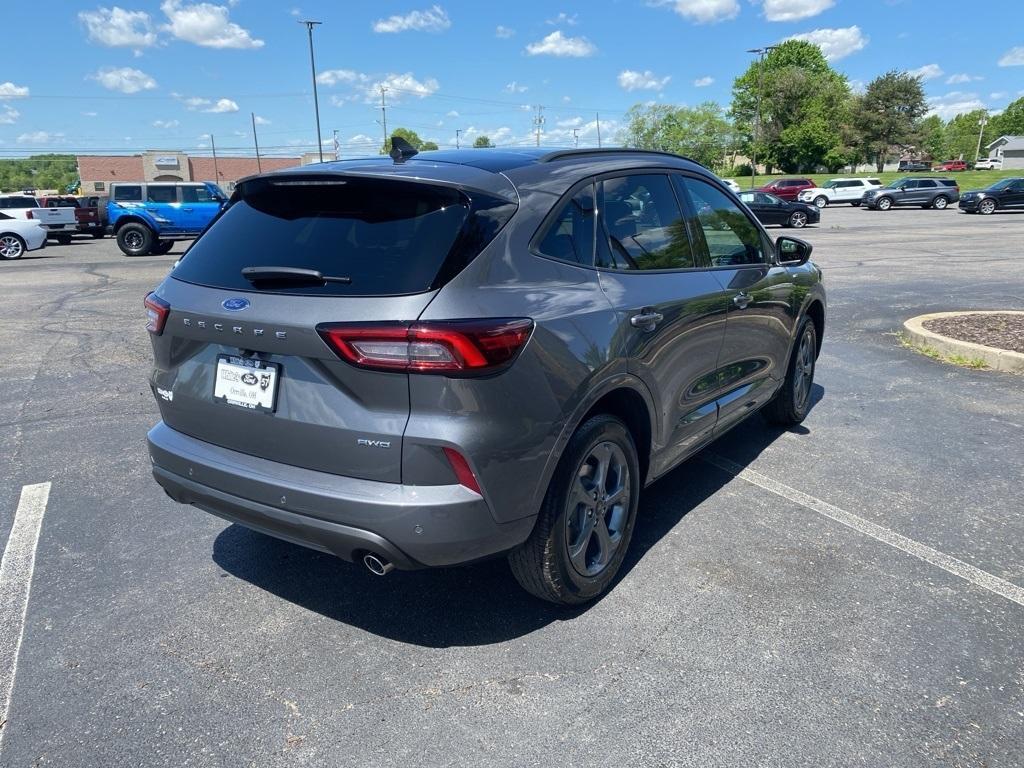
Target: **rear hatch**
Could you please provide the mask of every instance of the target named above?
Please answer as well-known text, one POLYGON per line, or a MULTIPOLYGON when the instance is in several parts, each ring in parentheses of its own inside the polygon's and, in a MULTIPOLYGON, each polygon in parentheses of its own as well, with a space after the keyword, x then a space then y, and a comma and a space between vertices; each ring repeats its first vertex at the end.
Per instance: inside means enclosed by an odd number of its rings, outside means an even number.
POLYGON ((167 309, 162 333, 152 336, 156 361, 152 382, 163 419, 170 427, 207 442, 282 463, 342 475, 391 482, 401 482, 402 437, 409 414, 409 381, 405 372, 367 370, 342 361, 316 331, 319 324, 415 321, 442 285, 474 257, 516 208, 510 201, 421 180, 319 174, 256 178, 242 183, 223 212, 189 250, 156 293, 167 309))

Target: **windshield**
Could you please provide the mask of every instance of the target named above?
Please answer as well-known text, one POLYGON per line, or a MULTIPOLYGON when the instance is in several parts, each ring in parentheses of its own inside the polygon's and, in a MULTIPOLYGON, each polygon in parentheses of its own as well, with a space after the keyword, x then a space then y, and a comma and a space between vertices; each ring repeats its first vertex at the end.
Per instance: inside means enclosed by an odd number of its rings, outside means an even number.
POLYGON ((989 189, 996 190, 1000 190, 1005 189, 1011 186, 1017 180, 1013 178, 1006 178, 1008 179, 1003 179, 991 185, 989 189))
POLYGON ((898 179, 890 183, 886 188, 893 189, 897 189, 902 186, 906 185, 911 179, 903 178, 902 179, 898 179))
POLYGON ((827 189, 832 189, 836 188, 838 184, 838 180, 829 180, 822 185, 822 188, 827 189))

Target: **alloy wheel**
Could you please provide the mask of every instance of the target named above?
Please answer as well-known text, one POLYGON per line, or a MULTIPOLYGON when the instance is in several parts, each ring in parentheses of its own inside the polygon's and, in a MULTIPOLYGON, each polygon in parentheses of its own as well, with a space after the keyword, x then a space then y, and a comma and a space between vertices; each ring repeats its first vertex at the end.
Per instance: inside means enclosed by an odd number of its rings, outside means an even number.
POLYGON ((623 450, 613 442, 604 441, 594 446, 578 468, 568 495, 568 508, 565 517, 565 539, 570 561, 577 572, 590 578, 599 575, 609 564, 622 541, 628 521, 631 504, 631 487, 629 467, 623 450))
POLYGON ((986 199, 981 202, 979 206, 979 211, 983 214, 988 215, 993 213, 996 207, 995 202, 989 199, 986 199))
POLYGON ((935 208, 941 210, 946 208, 948 204, 948 200, 944 197, 940 196, 935 200, 933 204, 935 208))
POLYGON ((143 245, 144 240, 142 233, 133 230, 127 233, 124 238, 125 245, 132 250, 139 250, 143 245))
POLYGON ((797 211, 792 214, 790 221, 791 226, 795 228, 803 228, 807 222, 807 216, 804 212, 797 211))
POLYGON ((807 328, 802 336, 796 359, 796 368, 793 382, 794 394, 794 403, 798 409, 803 409, 808 398, 813 380, 815 361, 815 355, 813 335, 810 328, 807 328))
POLYGON ((891 200, 887 197, 883 197, 878 201, 877 205, 877 209, 885 211, 890 209, 892 204, 891 200))
POLYGON ((5 235, 0 238, 0 257, 7 259, 15 259, 20 258, 23 253, 23 246, 19 238, 13 235, 5 235))
POLYGON ((825 208, 828 203, 828 199, 824 196, 819 196, 814 200, 814 204, 819 208, 825 208))

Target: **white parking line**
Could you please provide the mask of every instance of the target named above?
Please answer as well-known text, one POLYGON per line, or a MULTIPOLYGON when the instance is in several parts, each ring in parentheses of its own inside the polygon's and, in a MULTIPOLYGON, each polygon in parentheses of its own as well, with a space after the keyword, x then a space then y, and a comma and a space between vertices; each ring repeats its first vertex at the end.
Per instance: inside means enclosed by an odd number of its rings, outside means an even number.
POLYGON ((23 487, 11 531, 0 564, 0 748, 2 748, 26 614, 38 540, 51 486, 48 482, 23 487))
POLYGON ((723 457, 710 453, 703 456, 704 460, 730 474, 815 512, 823 516, 940 568, 951 574, 1024 606, 1024 589, 967 563, 819 499, 787 486, 753 470, 747 469, 723 457))

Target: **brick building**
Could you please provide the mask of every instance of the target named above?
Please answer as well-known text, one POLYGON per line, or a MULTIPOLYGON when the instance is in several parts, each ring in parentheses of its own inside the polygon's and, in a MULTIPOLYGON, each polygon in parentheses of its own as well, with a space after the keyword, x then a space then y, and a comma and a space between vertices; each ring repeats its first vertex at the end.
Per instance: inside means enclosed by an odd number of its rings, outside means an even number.
MULTIPOLYGON (((212 157, 191 157, 185 153, 174 151, 148 151, 138 155, 121 156, 113 155, 85 155, 76 157, 82 194, 106 193, 111 182, 152 181, 217 181, 225 192, 230 193, 238 179, 258 173, 256 157, 218 157, 215 165, 212 157)), ((295 157, 260 157, 262 171, 276 170, 314 162, 319 158, 315 153, 309 153, 295 157)))

